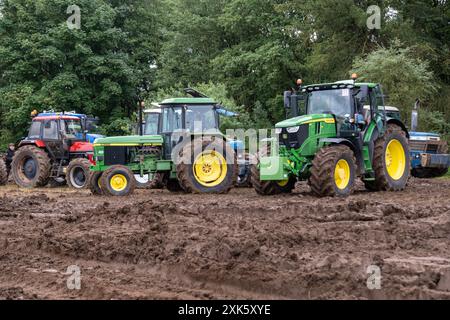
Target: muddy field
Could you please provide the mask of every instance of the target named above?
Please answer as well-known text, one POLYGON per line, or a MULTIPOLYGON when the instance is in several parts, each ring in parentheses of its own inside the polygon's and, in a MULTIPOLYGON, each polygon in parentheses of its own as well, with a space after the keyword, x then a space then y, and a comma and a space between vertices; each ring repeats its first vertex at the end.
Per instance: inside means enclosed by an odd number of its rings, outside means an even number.
POLYGON ((299 184, 295 194, 266 198, 257 196, 252 189, 236 189, 228 195, 212 196, 173 194, 166 191, 139 191, 131 198, 92 197, 88 192, 72 192, 67 189, 45 189, 24 191, 12 186, 0 187, 0 299, 266 299, 450 299, 450 180, 413 180, 404 193, 369 193, 360 188, 357 194, 347 199, 317 199, 311 196, 307 185, 299 184), (67 267, 77 265, 81 272, 81 290, 68 290, 67 267), (368 290, 368 266, 378 266, 381 270, 381 290, 368 290))

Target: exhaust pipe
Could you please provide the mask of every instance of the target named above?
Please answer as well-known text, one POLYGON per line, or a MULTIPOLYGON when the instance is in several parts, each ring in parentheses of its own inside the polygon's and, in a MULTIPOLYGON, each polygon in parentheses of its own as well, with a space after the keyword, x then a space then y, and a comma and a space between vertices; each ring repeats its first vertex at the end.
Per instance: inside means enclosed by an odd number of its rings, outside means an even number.
POLYGON ((420 99, 416 99, 416 100, 413 111, 412 110, 411 121, 411 130, 412 132, 416 132, 418 127, 418 114, 421 102, 420 99))

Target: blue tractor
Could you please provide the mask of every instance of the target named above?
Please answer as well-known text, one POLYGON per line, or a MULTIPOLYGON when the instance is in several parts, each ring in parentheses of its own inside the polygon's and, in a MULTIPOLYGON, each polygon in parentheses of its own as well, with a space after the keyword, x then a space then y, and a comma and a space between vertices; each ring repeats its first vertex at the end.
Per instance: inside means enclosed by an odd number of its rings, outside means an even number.
MULTIPOLYGON (((448 153, 448 145, 447 141, 442 140, 439 134, 428 132, 417 132, 418 122, 418 114, 420 106, 420 100, 417 100, 412 113, 412 120, 410 134, 410 145, 412 176, 419 178, 435 178, 443 176, 447 174, 450 166, 450 156, 448 153)), ((400 112, 398 108, 390 107, 389 111, 392 117, 400 119, 400 112)))

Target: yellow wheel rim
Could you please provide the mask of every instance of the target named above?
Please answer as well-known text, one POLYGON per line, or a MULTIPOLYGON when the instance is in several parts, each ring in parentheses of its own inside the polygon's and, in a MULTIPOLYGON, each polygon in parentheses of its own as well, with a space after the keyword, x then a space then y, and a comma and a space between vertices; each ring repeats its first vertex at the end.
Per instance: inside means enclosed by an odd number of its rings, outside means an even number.
POLYGON ((121 174, 115 174, 110 180, 110 185, 113 190, 117 192, 119 192, 125 190, 128 184, 128 182, 125 176, 121 174))
POLYGON ((390 177, 395 180, 400 180, 403 176, 405 172, 406 168, 406 158, 405 151, 400 141, 394 139, 390 141, 386 149, 385 159, 386 163, 386 168, 390 177))
POLYGON ((281 187, 284 187, 288 185, 289 181, 289 179, 288 180, 280 181, 276 183, 281 187))
POLYGON ((350 166, 346 160, 342 159, 338 161, 338 162, 335 169, 335 174, 334 174, 336 186, 341 190, 345 190, 348 186, 350 181, 351 175, 351 173, 350 166))
POLYGON ((225 159, 222 154, 215 151, 205 151, 196 158, 193 165, 193 170, 196 181, 200 184, 206 187, 214 187, 219 185, 225 180, 228 170, 227 164, 225 159))

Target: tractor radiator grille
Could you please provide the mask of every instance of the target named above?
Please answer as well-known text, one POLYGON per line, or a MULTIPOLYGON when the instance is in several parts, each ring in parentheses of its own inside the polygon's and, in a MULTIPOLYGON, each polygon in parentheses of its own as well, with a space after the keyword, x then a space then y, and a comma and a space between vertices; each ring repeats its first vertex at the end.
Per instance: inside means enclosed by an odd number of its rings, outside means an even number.
POLYGON ((427 144, 426 142, 416 141, 410 141, 410 150, 412 151, 425 152, 427 148, 427 144))
POLYGON ((128 147, 125 147, 120 146, 116 147, 105 147, 104 153, 105 153, 104 163, 106 166, 119 165, 125 165, 127 164, 128 152, 128 147))
POLYGON ((280 144, 285 146, 288 148, 292 148, 296 149, 300 148, 309 136, 309 124, 304 124, 306 125, 301 125, 299 131, 296 133, 288 133, 287 128, 283 128, 282 132, 280 136, 280 144))
POLYGON ((437 153, 439 148, 439 145, 437 144, 428 144, 427 147, 427 152, 430 153, 437 153))
POLYGON ((441 143, 440 142, 426 141, 410 141, 410 150, 415 152, 432 153, 438 153, 439 149, 440 149, 441 143))

